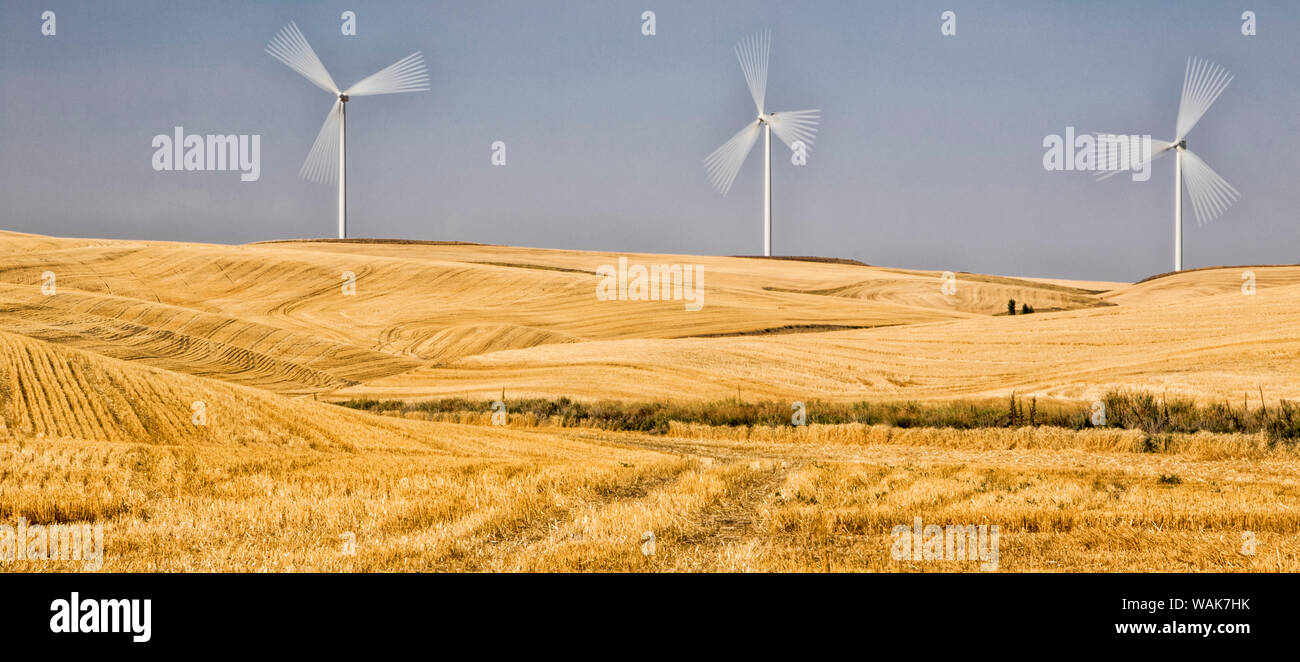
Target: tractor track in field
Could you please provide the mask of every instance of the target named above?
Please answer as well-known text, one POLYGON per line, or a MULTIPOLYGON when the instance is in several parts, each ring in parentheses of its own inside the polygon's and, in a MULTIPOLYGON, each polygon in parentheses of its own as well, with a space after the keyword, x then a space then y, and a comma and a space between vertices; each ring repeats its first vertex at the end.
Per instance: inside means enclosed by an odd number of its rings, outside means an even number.
POLYGON ((685 546, 689 545, 707 553, 711 550, 761 535, 758 525, 760 520, 759 508, 775 499, 777 488, 786 481, 792 467, 786 463, 782 463, 770 471, 759 471, 751 474, 731 492, 701 513, 695 528, 696 533, 683 537, 679 543, 685 546))
POLYGON ((684 465, 669 473, 661 475, 642 475, 628 483, 622 483, 599 495, 598 499, 568 507, 557 507, 545 516, 519 522, 502 535, 476 534, 470 536, 478 541, 477 548, 482 552, 480 556, 467 562, 465 570, 474 571, 490 571, 513 567, 517 556, 537 544, 547 541, 555 531, 576 521, 583 513, 596 512, 612 505, 640 500, 661 488, 678 482, 690 469, 690 465, 684 465))

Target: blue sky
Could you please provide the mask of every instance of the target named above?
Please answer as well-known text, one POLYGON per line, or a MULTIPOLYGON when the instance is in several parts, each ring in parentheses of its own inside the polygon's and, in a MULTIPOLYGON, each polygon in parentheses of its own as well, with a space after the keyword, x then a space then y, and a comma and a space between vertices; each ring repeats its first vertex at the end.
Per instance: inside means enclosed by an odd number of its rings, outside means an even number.
POLYGON ((1220 220, 1201 228, 1186 214, 1185 266, 1300 262, 1300 45, 1300 2, 1106 2, 650 0, 486 0, 447 2, 259 2, 0 0, 0 228, 43 234, 232 243, 334 234, 335 189, 296 176, 332 100, 262 50, 274 32, 295 20, 340 85, 348 85, 418 49, 429 62, 432 92, 355 99, 349 106, 349 231, 354 236, 457 240, 573 249, 750 255, 761 251, 761 148, 754 150, 726 199, 710 187, 701 160, 755 115, 732 48, 743 35, 766 28, 774 33, 767 106, 774 109, 822 108, 821 132, 807 167, 793 167, 784 146, 774 156, 774 243, 779 254, 849 257, 888 266, 1023 275, 1133 280, 1171 268, 1173 161, 1158 160, 1148 183, 1044 170, 1042 140, 1067 128, 1172 136, 1185 63, 1190 54, 1211 59, 1237 76, 1189 137, 1189 146, 1243 194, 1220 220), (151 139, 179 124, 190 133, 261 134, 261 179, 245 183, 234 173, 154 172, 151 139), (1240 14, 1249 8, 1257 14, 1258 35, 1242 37, 1240 14), (492 167, 490 145, 498 139, 507 144, 508 166, 492 167), (49 9, 57 14, 57 36, 42 36, 40 14, 49 9), (957 36, 940 35, 940 13, 957 13, 957 36), (356 11, 358 35, 341 35, 340 13, 356 11), (655 11, 657 35, 641 35, 641 13, 655 11))

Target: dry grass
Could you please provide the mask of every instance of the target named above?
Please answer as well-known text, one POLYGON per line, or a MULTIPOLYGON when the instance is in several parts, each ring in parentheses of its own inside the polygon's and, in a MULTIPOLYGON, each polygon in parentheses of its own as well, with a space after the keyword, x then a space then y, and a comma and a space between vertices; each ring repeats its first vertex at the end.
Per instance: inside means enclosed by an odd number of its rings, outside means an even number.
MULTIPOLYGON (((1117 387, 1218 402, 1300 397, 1300 268, 1257 267, 1259 295, 1241 297, 1239 273, 1214 270, 1169 276, 1131 287, 963 275, 956 298, 941 297, 937 274, 826 262, 683 256, 630 256, 634 262, 706 264, 706 309, 690 314, 677 303, 597 302, 590 272, 618 255, 469 245, 312 242, 227 246, 0 236, 0 524, 88 521, 105 525, 105 571, 551 571, 923 571, 976 570, 975 562, 902 562, 891 557, 891 527, 913 523, 1000 526, 1000 570, 1300 570, 1300 471, 1295 450, 1257 435, 1167 434, 1155 445, 1144 432, 1025 427, 964 430, 847 425, 721 427, 674 423, 661 435, 563 427, 521 417, 500 428, 481 412, 428 422, 347 410, 313 398, 397 398, 525 396, 702 403, 734 397, 834 402, 1027 396, 1079 401, 1117 387), (1058 312, 995 318, 1009 297, 1058 312), (844 331, 736 336, 769 328, 875 327, 844 331), (59 294, 40 295, 41 272, 57 273, 59 294), (358 275, 357 297, 340 295, 341 272, 358 275), (647 530, 656 534, 657 554, 644 557, 638 543, 647 530), (205 401, 208 424, 194 426, 191 406, 205 401), (1256 539, 1256 554, 1242 553, 1246 533, 1256 539)), ((75 564, 12 562, 3 571, 76 570, 75 564)))
MULTIPOLYGON (((666 437, 578 430, 512 431, 516 444, 497 448, 492 458, 457 457, 433 451, 368 449, 361 453, 266 446, 164 446, 47 440, 0 444, 0 517, 41 522, 84 520, 104 522, 106 571, 643 571, 975 571, 977 563, 896 561, 891 555, 891 528, 920 518, 934 524, 997 524, 1000 528, 999 570, 1300 570, 1300 486, 1295 454, 1280 451, 1222 452, 1220 445, 1244 440, 1189 439, 1180 450, 1155 455, 1130 452, 1131 433, 1045 430, 944 431, 825 428, 736 437, 733 430, 684 429, 666 437), (658 553, 647 559, 638 546, 643 532, 655 532, 658 553), (1243 531, 1257 539, 1256 555, 1241 554, 1243 531), (355 535, 356 554, 344 553, 345 533, 355 535)), ((19 562, 4 567, 26 571, 75 569, 72 564, 19 562)), ((433 433, 448 426, 419 422, 433 433)))

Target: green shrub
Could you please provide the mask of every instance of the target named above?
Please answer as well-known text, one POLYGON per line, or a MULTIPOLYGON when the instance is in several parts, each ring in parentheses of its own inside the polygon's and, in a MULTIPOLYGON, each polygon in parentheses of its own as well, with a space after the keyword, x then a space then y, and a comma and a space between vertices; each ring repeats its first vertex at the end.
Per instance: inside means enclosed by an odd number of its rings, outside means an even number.
MULTIPOLYGON (((854 423, 910 428, 940 428, 973 429, 1043 425, 1077 430, 1092 427, 1090 407, 1085 403, 1029 400, 1028 406, 1013 393, 1004 402, 993 399, 931 402, 837 402, 805 401, 808 424, 835 424, 854 423)), ((1108 391, 1103 397, 1108 426, 1145 431, 1143 450, 1162 453, 1168 446, 1171 433, 1265 433, 1271 443, 1294 443, 1300 439, 1300 404, 1281 400, 1277 407, 1237 408, 1226 402, 1200 405, 1189 399, 1172 399, 1141 391, 1108 391)), ((538 421, 555 421, 566 427, 588 426, 604 429, 666 434, 672 422, 734 427, 791 425, 790 403, 778 401, 743 402, 737 399, 692 403, 634 403, 615 401, 580 402, 564 397, 552 400, 537 398, 506 401, 508 413, 516 415, 532 414, 538 421)), ((491 400, 448 399, 412 402, 363 399, 341 402, 342 406, 375 413, 418 412, 430 415, 491 412, 491 400)))

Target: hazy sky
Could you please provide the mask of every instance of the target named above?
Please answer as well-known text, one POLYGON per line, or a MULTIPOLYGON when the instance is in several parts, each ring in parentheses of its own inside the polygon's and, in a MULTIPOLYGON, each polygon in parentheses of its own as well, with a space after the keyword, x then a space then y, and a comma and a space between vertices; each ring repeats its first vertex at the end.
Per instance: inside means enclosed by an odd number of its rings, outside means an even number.
POLYGON ((1044 171, 1042 139, 1074 128, 1172 137, 1186 58, 1199 55, 1225 66, 1237 77, 1189 136, 1189 146, 1241 192, 1243 198, 1212 225, 1198 228, 1187 204, 1185 266, 1300 262, 1300 3, 1292 1, 1034 1, 544 0, 259 2, 0 0, 0 228, 53 235, 240 243, 265 239, 332 236, 336 227, 336 190, 296 176, 331 103, 330 96, 263 52, 269 38, 295 20, 340 85, 346 86, 418 49, 429 62, 432 92, 357 98, 348 105, 350 235, 455 240, 575 249, 751 255, 762 251, 762 145, 754 150, 726 199, 710 186, 701 160, 755 116, 732 46, 747 32, 773 30, 769 109, 823 109, 821 130, 807 167, 791 166, 788 150, 774 140, 774 243, 777 254, 839 256, 890 266, 1044 276, 1132 280, 1171 269, 1173 159, 1156 161, 1150 182, 1134 183, 1126 175, 1097 183, 1086 173, 1044 171), (151 139, 180 125, 189 133, 261 135, 261 178, 250 183, 229 172, 154 172, 151 139), (940 13, 957 14, 957 36, 940 35, 940 13), (358 35, 341 35, 342 11, 356 11, 358 35), (41 36, 41 12, 56 12, 57 35, 41 36), (1258 35, 1242 36, 1240 14, 1255 11, 1258 35), (508 165, 493 167, 490 145, 506 142, 508 165), (657 35, 641 35, 641 13, 655 11, 657 35))

